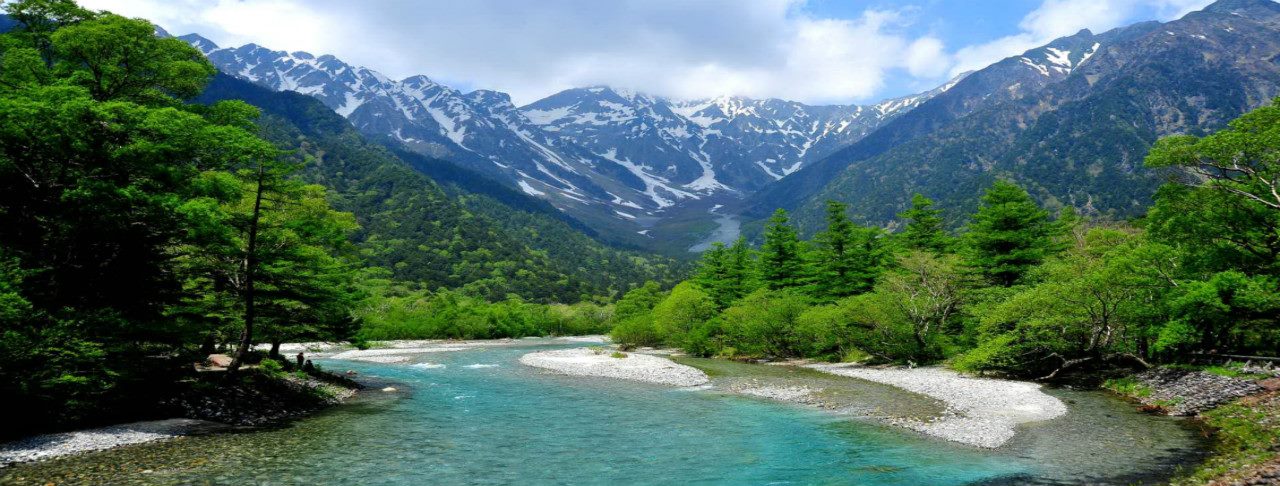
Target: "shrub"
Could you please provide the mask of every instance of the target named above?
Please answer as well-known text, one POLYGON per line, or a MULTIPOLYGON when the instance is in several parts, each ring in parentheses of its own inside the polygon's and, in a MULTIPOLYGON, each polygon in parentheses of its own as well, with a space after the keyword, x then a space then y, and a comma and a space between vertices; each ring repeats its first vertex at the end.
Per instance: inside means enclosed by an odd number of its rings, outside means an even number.
POLYGON ((664 341, 652 322, 651 318, 647 314, 634 316, 619 323, 613 328, 610 334, 611 339, 623 349, 631 349, 644 346, 659 346, 664 341))
POLYGON ((796 350, 797 341, 794 331, 799 316, 808 308, 809 302, 807 298, 801 295, 783 290, 759 289, 723 312, 722 327, 724 344, 742 355, 778 357, 799 355, 796 350))

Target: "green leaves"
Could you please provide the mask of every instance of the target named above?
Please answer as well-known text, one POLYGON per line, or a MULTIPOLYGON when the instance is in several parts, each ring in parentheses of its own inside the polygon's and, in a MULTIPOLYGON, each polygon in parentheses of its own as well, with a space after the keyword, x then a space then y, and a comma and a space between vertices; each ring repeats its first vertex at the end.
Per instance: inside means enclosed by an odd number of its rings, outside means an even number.
POLYGON ((982 197, 982 205, 974 216, 965 236, 966 252, 966 264, 994 284, 1008 287, 1020 281, 1030 269, 1041 262, 1051 253, 1053 228, 1048 218, 1048 213, 1040 208, 1023 189, 1009 182, 1001 180, 993 184, 982 197))
POLYGON ((154 26, 145 21, 107 14, 58 29, 50 38, 59 62, 56 67, 71 83, 86 87, 94 99, 101 101, 112 99, 123 99, 148 104, 170 104, 173 98, 181 100, 196 96, 216 71, 198 50, 175 38, 159 38, 154 35, 154 26))

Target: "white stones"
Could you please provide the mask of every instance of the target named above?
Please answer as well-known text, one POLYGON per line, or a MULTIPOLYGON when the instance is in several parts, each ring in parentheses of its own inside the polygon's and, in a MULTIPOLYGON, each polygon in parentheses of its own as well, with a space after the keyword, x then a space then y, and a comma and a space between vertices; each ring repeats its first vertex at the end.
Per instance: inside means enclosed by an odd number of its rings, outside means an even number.
POLYGON ((947 440, 987 448, 995 448, 1001 446, 1015 435, 1015 427, 1022 423, 1052 419, 1067 413, 1066 405, 1056 398, 1042 392, 1036 383, 967 377, 953 371, 937 368, 874 368, 816 364, 808 367, 826 372, 885 384, 938 399, 947 405, 948 409, 943 415, 932 420, 899 419, 893 420, 894 424, 947 440))
POLYGON ((168 419, 164 420, 131 423, 79 431, 34 436, 0 445, 0 467, 10 464, 40 460, 87 452, 110 449, 116 447, 170 439, 184 435, 197 428, 216 426, 209 422, 190 419, 168 419))
POLYGON ((567 349, 529 353, 520 358, 520 363, 529 366, 541 368, 564 374, 578 376, 594 376, 623 379, 675 386, 686 387, 702 385, 709 381, 706 374, 695 368, 675 363, 665 358, 643 354, 629 353, 622 357, 614 357, 614 353, 586 348, 567 349))

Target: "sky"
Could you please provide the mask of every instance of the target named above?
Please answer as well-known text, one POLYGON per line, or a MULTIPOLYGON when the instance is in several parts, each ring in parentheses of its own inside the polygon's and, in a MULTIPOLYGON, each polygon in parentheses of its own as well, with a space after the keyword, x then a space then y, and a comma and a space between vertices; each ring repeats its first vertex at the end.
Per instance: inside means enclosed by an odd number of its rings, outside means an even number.
POLYGON ((1206 0, 486 0, 79 0, 83 6, 151 20, 173 34, 198 33, 226 48, 253 42, 272 49, 334 55, 351 64, 368 67, 398 80, 420 73, 461 90, 490 89, 509 93, 519 106, 568 88, 605 85, 680 99, 696 99, 724 95, 787 99, 813 104, 866 103, 927 90, 967 70, 977 69, 1085 28, 1098 32, 1144 20, 1170 20, 1209 4, 1206 0))

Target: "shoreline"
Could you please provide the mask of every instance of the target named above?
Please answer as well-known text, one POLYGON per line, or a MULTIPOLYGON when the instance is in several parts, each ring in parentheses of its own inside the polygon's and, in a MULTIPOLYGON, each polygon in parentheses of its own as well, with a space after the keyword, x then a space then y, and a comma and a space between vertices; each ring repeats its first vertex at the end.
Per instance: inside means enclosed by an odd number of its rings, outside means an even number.
POLYGON ((291 375, 274 378, 256 374, 246 374, 244 379, 230 385, 212 389, 193 387, 162 400, 156 410, 168 410, 179 416, 165 419, 136 421, 91 428, 34 435, 0 443, 0 469, 24 463, 42 461, 136 445, 177 439, 181 437, 271 425, 302 418, 332 406, 339 405, 354 396, 363 385, 337 375, 325 373, 320 376, 299 377, 291 375))
POLYGON ((45 460, 139 444, 176 439, 185 436, 228 429, 233 426, 216 422, 185 418, 167 419, 135 422, 88 429, 31 436, 0 445, 0 469, 17 464, 45 460))

